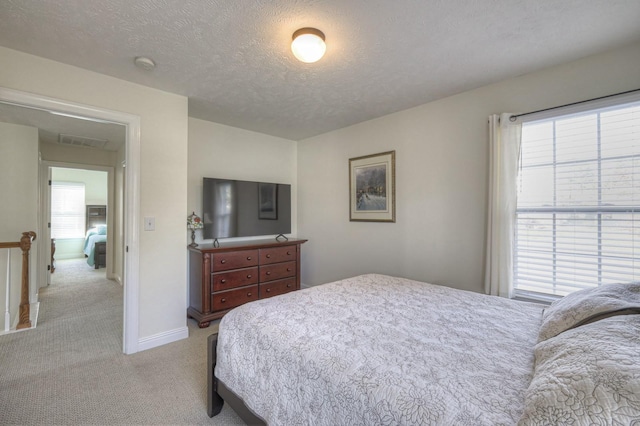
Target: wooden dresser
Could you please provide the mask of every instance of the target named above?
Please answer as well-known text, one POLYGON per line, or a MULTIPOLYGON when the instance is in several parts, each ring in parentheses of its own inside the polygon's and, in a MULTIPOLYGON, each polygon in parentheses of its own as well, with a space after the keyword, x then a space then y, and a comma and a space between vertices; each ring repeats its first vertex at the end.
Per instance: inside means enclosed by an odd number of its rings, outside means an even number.
POLYGON ((225 315, 228 311, 247 302, 283 294, 300 288, 300 255, 301 245, 308 240, 291 239, 287 241, 262 240, 222 243, 217 248, 210 244, 196 247, 189 247, 189 297, 190 305, 186 312, 188 316, 195 319, 201 328, 209 326, 211 320, 218 319, 225 315))

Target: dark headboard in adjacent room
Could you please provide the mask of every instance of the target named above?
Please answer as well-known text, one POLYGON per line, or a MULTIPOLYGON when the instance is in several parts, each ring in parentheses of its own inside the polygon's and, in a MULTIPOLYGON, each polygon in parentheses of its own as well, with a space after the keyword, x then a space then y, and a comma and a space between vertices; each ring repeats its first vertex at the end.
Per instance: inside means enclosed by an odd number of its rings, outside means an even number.
POLYGON ((107 225, 107 214, 106 205, 86 205, 86 230, 94 228, 98 225, 107 225))

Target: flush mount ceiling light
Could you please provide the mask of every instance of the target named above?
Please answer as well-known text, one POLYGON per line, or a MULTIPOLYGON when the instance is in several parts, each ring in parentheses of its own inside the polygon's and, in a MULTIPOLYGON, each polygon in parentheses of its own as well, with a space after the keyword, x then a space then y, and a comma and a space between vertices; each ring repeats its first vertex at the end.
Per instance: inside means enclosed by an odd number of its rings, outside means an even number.
POLYGON ((302 62, 307 63, 313 63, 322 58, 326 51, 325 36, 320 30, 313 28, 302 28, 293 33, 291 49, 295 57, 302 62))

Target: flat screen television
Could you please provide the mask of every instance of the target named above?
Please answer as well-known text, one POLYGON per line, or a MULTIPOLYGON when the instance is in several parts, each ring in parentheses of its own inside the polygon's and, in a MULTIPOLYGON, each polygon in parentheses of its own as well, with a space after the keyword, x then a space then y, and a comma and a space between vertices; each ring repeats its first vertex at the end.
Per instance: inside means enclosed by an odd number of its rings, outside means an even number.
POLYGON ((287 234, 291 232, 291 185, 283 184, 213 178, 204 177, 203 182, 203 220, 204 224, 203 235, 204 239, 213 239, 287 234))

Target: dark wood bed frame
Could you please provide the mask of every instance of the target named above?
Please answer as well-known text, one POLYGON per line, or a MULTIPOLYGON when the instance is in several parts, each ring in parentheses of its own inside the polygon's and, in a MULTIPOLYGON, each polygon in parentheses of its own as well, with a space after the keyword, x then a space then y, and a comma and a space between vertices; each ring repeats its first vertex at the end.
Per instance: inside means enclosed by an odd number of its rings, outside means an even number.
POLYGON ((217 359, 217 344, 218 334, 216 333, 209 336, 207 342, 208 348, 207 371, 207 413, 210 418, 220 413, 225 402, 235 411, 242 420, 249 425, 266 425, 266 422, 245 405, 244 401, 219 380, 215 376, 215 367, 217 359))
MULTIPOLYGON (((107 205, 86 205, 86 231, 99 225, 107 224, 107 205)), ((99 269, 101 267, 106 267, 106 242, 96 242, 94 250, 94 265, 95 269, 99 269)))

